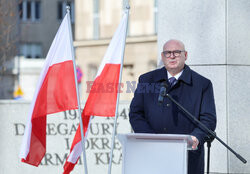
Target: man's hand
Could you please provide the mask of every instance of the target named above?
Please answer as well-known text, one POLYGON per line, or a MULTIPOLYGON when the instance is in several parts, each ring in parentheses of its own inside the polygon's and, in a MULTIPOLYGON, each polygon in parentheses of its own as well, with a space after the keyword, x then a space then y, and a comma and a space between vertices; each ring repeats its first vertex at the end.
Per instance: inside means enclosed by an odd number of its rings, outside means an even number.
POLYGON ((195 150, 196 150, 199 143, 199 141, 195 136, 191 136, 191 137, 193 141, 192 149, 195 150))

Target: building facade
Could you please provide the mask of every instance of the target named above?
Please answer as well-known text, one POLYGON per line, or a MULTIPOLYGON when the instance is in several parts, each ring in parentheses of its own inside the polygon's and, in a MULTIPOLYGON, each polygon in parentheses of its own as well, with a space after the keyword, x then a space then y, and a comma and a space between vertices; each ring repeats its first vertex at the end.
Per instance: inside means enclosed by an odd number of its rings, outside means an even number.
MULTIPOLYGON (((85 101, 88 95, 87 88, 87 82, 94 80, 96 73, 110 41, 115 31, 118 26, 126 6, 126 0, 91 0, 93 1, 85 0, 75 0, 75 40, 74 44, 76 51, 76 57, 78 65, 82 68, 83 74, 83 78, 81 87, 82 95, 82 99, 85 101)), ((133 90, 140 74, 155 68, 157 63, 157 0, 129 0, 130 10, 128 29, 128 35, 125 50, 124 64, 123 69, 122 78, 123 88, 122 86, 121 100, 131 100, 133 96, 133 90)))
POLYGON ((1 59, 0 63, 1 67, 0 76, 0 99, 14 99, 13 92, 20 86, 24 92, 23 99, 30 100, 36 86, 37 80, 40 75, 36 73, 38 69, 34 72, 21 69, 24 63, 30 66, 28 69, 33 69, 33 60, 29 63, 25 59, 37 59, 41 58, 43 59, 36 61, 41 63, 46 56, 57 31, 66 12, 66 6, 70 6, 70 11, 73 35, 74 37, 75 9, 74 0, 5 0, 0 2, 1 11, 0 16, 1 31, 0 32, 1 39, 0 46, 1 50, 0 55, 1 59), (28 77, 32 77, 31 79, 26 81, 23 77, 28 77), (12 59, 17 55, 16 60, 12 59), (19 57, 25 57, 23 59, 19 57))
POLYGON ((19 54, 27 58, 45 58, 55 35, 66 12, 66 7, 68 4, 71 8, 71 19, 73 30, 74 28, 74 22, 75 6, 73 0, 23 0, 19 4, 19 30, 20 34, 19 37, 19 54))
MULTIPOLYGON (((72 27, 77 63, 83 72, 82 82, 80 86, 81 99, 85 101, 88 95, 87 88, 87 82, 94 80, 96 73, 111 39, 123 15, 127 0, 68 0, 21 0, 18 5, 19 21, 17 27, 19 31, 18 40, 18 45, 19 55, 28 58, 45 58, 53 39, 66 12, 66 5, 70 5, 71 9, 71 15, 72 27)), ((131 100, 133 96, 133 92, 136 86, 136 83, 140 74, 155 68, 157 63, 157 0, 150 0, 146 1, 140 0, 129 0, 130 11, 127 42, 125 52, 124 65, 122 79, 123 87, 121 95, 121 100, 131 100)), ((21 78, 21 82, 14 86, 26 83, 21 78)), ((26 95, 31 96, 31 94, 26 95)))

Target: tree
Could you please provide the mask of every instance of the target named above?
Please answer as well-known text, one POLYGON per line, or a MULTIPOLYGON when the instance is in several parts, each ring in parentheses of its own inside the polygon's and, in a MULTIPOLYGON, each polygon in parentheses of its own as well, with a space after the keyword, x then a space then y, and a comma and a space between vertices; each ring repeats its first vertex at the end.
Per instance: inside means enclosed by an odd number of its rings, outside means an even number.
POLYGON ((17 54, 18 34, 18 21, 19 17, 18 12, 18 0, 0 0, 0 98, 12 98, 12 95, 14 86, 15 76, 12 72, 13 72, 14 64, 14 58, 17 54), (13 86, 8 86, 11 85, 13 86))

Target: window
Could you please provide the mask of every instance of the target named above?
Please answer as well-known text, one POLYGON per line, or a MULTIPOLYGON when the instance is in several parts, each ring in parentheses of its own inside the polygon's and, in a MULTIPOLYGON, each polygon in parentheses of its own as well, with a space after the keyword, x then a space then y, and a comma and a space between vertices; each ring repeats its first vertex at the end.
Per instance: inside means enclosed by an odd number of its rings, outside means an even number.
POLYGON ((154 26, 155 34, 159 33, 158 32, 158 0, 155 0, 154 7, 154 26))
POLYGON ((23 3, 19 3, 19 18, 22 19, 23 17, 23 3))
POLYGON ((59 1, 57 5, 57 16, 58 20, 62 20, 64 17, 66 13, 66 6, 69 6, 70 7, 70 11, 71 23, 74 23, 74 18, 75 20, 74 16, 75 12, 74 14, 74 2, 67 2, 59 1))
POLYGON ((29 1, 28 0, 26 4, 27 6, 26 10, 27 8, 27 19, 30 20, 31 18, 31 2, 29 1))
POLYGON ((99 0, 94 0, 93 3, 94 3, 93 6, 93 39, 99 39, 100 35, 99 37, 100 30, 99 32, 100 29, 99 26, 100 28, 99 24, 100 20, 99 11, 99 0))
POLYGON ((86 80, 90 81, 95 79, 97 73, 98 67, 94 64, 90 63, 92 64, 88 64, 87 73, 87 74, 88 79, 86 80))
POLYGON ((21 44, 20 47, 20 55, 25 57, 28 58, 42 58, 42 48, 40 44, 34 43, 24 43, 26 44, 21 44))
POLYGON ((41 17, 41 2, 39 1, 23 0, 19 3, 19 16, 22 21, 38 21, 41 17))
POLYGON ((40 16, 41 12, 41 3, 38 1, 36 1, 35 4, 35 17, 36 19, 40 19, 41 15, 40 16))

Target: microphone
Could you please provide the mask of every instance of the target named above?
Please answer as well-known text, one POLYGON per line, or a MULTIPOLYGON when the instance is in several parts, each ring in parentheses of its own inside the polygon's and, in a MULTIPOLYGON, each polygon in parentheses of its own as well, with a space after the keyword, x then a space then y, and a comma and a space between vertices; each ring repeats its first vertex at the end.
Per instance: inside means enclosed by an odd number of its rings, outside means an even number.
POLYGON ((159 94, 158 101, 158 102, 160 106, 163 102, 163 100, 166 95, 166 90, 168 85, 167 85, 166 81, 163 81, 161 84, 161 86, 159 94))

